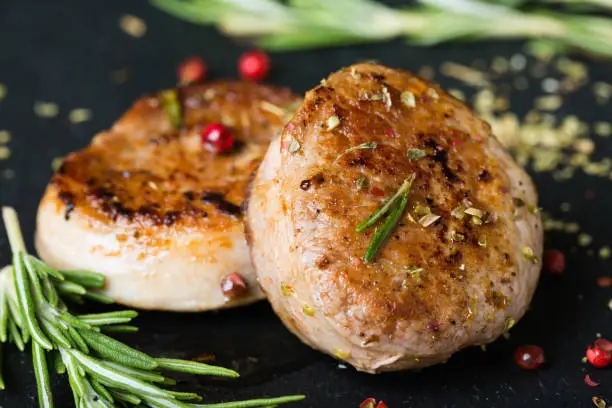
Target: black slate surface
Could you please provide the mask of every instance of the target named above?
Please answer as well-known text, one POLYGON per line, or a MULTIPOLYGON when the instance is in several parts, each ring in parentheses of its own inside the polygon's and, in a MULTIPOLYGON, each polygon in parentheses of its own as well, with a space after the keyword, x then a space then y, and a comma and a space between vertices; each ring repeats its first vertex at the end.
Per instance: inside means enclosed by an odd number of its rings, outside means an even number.
MULTIPOLYGON (((587 344, 593 341, 597 332, 612 338, 612 314, 606 305, 612 293, 595 285, 596 276, 610 275, 610 262, 590 257, 582 250, 568 256, 568 269, 562 277, 543 277, 531 310, 513 331, 510 339, 493 343, 484 354, 480 349, 470 349, 456 355, 446 365, 430 368, 418 373, 398 373, 374 376, 338 368, 335 361, 309 349, 285 330, 265 303, 243 309, 207 314, 142 313, 137 322, 142 332, 124 337, 127 342, 154 354, 188 358, 212 352, 220 363, 240 370, 243 379, 231 382, 185 377, 183 388, 203 394, 210 402, 304 392, 309 398, 294 407, 357 407, 366 396, 385 400, 390 408, 407 407, 590 407, 593 394, 612 401, 612 371, 588 368, 580 362, 587 344), (522 371, 512 362, 512 352, 518 344, 541 344, 549 361, 545 369, 533 372, 522 371), (603 384, 597 388, 587 387, 582 380, 587 372, 603 384)), ((236 58, 249 47, 221 36, 214 30, 181 22, 153 8, 143 1, 0 0, 0 82, 8 87, 8 97, 0 103, 0 128, 12 131, 11 158, 0 162, 0 174, 7 169, 15 170, 15 179, 0 178, 0 204, 15 206, 20 213, 24 232, 31 248, 37 202, 51 174, 51 159, 86 145, 94 133, 109 126, 140 95, 174 84, 176 63, 193 53, 205 57, 214 78, 236 76, 236 58), (117 27, 121 14, 130 12, 145 19, 149 30, 143 39, 130 38, 117 27), (33 116, 32 105, 37 100, 57 101, 62 111, 56 119, 42 119, 33 116), (66 118, 70 109, 79 107, 93 109, 93 120, 74 126, 66 118), (109 82, 110 71, 127 67, 133 73, 126 84, 116 85, 109 82)), ((450 45, 431 49, 409 48, 397 40, 392 43, 273 55, 274 69, 268 81, 303 92, 333 70, 361 59, 377 59, 391 66, 415 70, 425 64, 435 66, 446 60, 468 63, 498 55, 509 56, 521 50, 521 44, 450 45)), ((609 244, 610 181, 579 175, 569 181, 557 183, 547 174, 535 174, 543 207, 555 215, 577 220, 594 238, 594 246, 609 244), (559 209, 560 202, 571 202, 573 212, 563 215, 559 209), (585 198, 585 191, 593 192, 595 199, 585 198)), ((5 365, 8 390, 0 393, 1 408, 36 407, 34 378, 29 358, 10 350, 5 365)), ((590 90, 586 89, 570 97, 556 115, 576 114, 586 121, 610 120, 610 106, 595 106, 590 90)), ((57 407, 72 407, 71 394, 62 378, 53 380, 57 407)), ((552 233, 547 235, 547 245, 569 253, 576 238, 552 233)), ((589 63, 592 80, 612 81, 610 63, 589 63)), ((512 103, 519 115, 527 110, 539 85, 535 84, 512 103)), ((0 264, 9 263, 9 246, 3 233, 0 237, 0 264)), ((599 155, 609 155, 612 145, 599 142, 599 155)), ((453 80, 438 77, 443 86, 457 86, 453 80)))

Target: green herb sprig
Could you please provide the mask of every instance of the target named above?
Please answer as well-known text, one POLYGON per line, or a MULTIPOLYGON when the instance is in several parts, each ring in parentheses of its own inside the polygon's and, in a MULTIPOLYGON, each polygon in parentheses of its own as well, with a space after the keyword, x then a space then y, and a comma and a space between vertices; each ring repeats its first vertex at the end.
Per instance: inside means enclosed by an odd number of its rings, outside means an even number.
POLYGON ((380 219, 387 214, 386 218, 380 228, 377 229, 363 258, 366 264, 372 261, 376 256, 383 245, 396 227, 405 211, 407 204, 410 190, 416 176, 417 175, 413 174, 404 181, 397 192, 392 196, 378 209, 356 227, 356 232, 362 232, 366 229, 372 226, 380 219))
POLYGON ((611 10, 610 0, 421 0, 416 7, 393 8, 371 0, 291 0, 284 2, 277 0, 151 0, 154 5, 176 16, 195 23, 216 25, 221 31, 230 36, 255 38, 258 46, 272 50, 283 51, 383 41, 401 37, 416 45, 429 46, 450 41, 505 39, 527 39, 547 43, 552 50, 563 51, 572 48, 599 56, 612 57, 612 20, 608 17, 581 14, 585 5, 597 10, 611 10), (551 4, 563 4, 563 11, 557 11, 551 4))
MULTIPOLYGON (((16 213, 13 209, 4 207, 2 213, 13 256, 13 264, 0 271, 0 351, 7 342, 13 343, 20 351, 24 351, 27 344, 31 343, 32 357, 37 385, 39 407, 53 408, 53 395, 50 384, 50 368, 60 374, 67 374, 74 398, 75 406, 79 408, 108 408, 131 405, 158 408, 174 407, 181 408, 213 407, 220 408, 269 407, 304 399, 300 395, 276 398, 211 404, 195 404, 203 399, 195 393, 171 391, 165 387, 177 383, 165 372, 180 372, 200 375, 235 378, 240 374, 227 368, 190 361, 152 357, 106 335, 110 332, 132 332, 138 329, 128 324, 138 315, 135 311, 127 310, 93 314, 76 315, 71 312, 67 300, 83 302, 86 298, 112 304, 112 299, 95 292, 105 286, 105 278, 101 274, 85 271, 58 271, 27 253, 16 213)), ((0 390, 5 387, 0 366, 0 390)))

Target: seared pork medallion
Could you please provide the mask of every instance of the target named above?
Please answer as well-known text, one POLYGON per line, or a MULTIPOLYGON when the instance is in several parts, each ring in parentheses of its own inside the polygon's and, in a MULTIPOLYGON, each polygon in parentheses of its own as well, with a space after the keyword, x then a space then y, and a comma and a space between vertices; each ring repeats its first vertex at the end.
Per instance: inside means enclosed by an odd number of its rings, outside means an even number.
POLYGON ((108 131, 98 134, 87 148, 67 156, 51 181, 39 207, 37 224, 36 247, 41 257, 52 266, 63 269, 89 269, 106 274, 108 285, 104 292, 121 303, 140 308, 185 311, 199 311, 240 305, 262 299, 245 241, 240 209, 249 177, 259 164, 272 137, 277 134, 298 99, 287 90, 243 82, 215 82, 209 84, 184 87, 141 99, 108 131))
POLYGON ((529 305, 539 277, 542 244, 542 230, 535 188, 528 175, 508 155, 487 124, 475 117, 468 107, 439 88, 407 72, 373 64, 358 64, 335 73, 307 94, 304 103, 269 150, 252 183, 247 212, 247 239, 260 282, 275 310, 290 330, 311 346, 352 364, 359 370, 373 373, 421 367, 446 361, 454 353, 462 348, 492 342, 522 317, 529 305))

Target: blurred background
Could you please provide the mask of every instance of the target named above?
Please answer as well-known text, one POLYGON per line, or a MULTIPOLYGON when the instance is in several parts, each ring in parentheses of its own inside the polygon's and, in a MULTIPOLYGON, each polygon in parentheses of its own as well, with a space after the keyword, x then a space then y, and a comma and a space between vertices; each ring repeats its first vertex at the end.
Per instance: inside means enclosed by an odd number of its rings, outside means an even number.
MULTIPOLYGON (((485 352, 478 349, 462 352, 445 365, 416 373, 400 373, 373 377, 352 371, 302 345, 285 330, 266 304, 217 314, 185 315, 146 313, 137 321, 143 331, 127 340, 148 351, 188 358, 214 352, 218 361, 246 372, 244 379, 231 385, 192 379, 184 387, 218 400, 229 394, 234 399, 283 393, 305 393, 309 398, 300 407, 357 407, 367 396, 385 400, 390 407, 589 407, 597 396, 612 402, 612 375, 610 370, 595 370, 582 361, 587 346, 599 336, 612 338, 612 283, 610 223, 612 164, 611 122, 612 72, 612 4, 609 0, 491 1, 438 0, 423 2, 344 0, 295 0, 289 4, 268 0, 232 1, 88 1, 0 0, 0 204, 15 206, 21 216, 25 237, 31 249, 36 207, 55 166, 63 155, 87 145, 94 134, 107 128, 139 97, 177 84, 177 68, 187 57, 200 56, 207 67, 206 79, 239 78, 238 62, 243 52, 265 48, 272 66, 264 81, 303 93, 333 71, 357 61, 373 59, 390 66, 411 70, 435 82, 470 104, 533 176, 539 189, 546 230, 546 248, 563 253, 566 268, 545 272, 531 310, 508 339, 498 341, 485 352), (520 344, 538 344, 544 348, 548 362, 544 370, 524 372, 512 361, 512 351, 520 344), (586 373, 602 384, 596 388, 584 383, 586 373)), ((35 407, 32 370, 21 355, 12 352, 7 358, 8 391, 0 393, 1 407, 35 407)), ((57 379, 59 406, 70 406, 72 400, 65 385, 57 379)), ((10 262, 5 236, 0 234, 0 265, 10 262)))

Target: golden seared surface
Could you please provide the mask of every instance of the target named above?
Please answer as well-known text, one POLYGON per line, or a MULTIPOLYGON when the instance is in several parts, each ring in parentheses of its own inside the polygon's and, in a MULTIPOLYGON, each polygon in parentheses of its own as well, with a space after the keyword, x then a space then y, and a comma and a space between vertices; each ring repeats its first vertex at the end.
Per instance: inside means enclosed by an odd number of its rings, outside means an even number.
POLYGON ((426 365, 446 359, 455 349, 492 340, 502 332, 505 320, 521 318, 533 293, 540 268, 532 262, 541 252, 541 229, 539 216, 532 213, 536 203, 535 189, 529 177, 513 162, 492 134, 488 125, 475 117, 468 107, 436 86, 406 72, 374 64, 358 64, 332 74, 325 82, 307 93, 304 103, 284 129, 279 152, 270 151, 258 174, 249 206, 248 222, 251 233, 253 259, 264 289, 290 328, 311 344, 343 359, 368 372, 426 365), (359 234, 354 228, 385 202, 411 174, 416 176, 409 198, 407 211, 374 261, 366 264, 362 259, 381 222, 359 234), (275 261, 258 252, 274 243, 258 243, 258 227, 279 222, 287 224, 291 243, 277 252, 289 254, 285 263, 295 266, 287 272, 274 268, 275 261), (266 208, 253 208, 259 194, 276 187, 281 198, 281 215, 257 215, 266 208), (315 319, 325 320, 339 336, 328 336, 306 317, 297 303, 304 303, 313 308, 315 319), (275 297, 279 284, 291 287, 295 295, 275 297), (532 249, 534 257, 522 255, 532 249), (432 215, 440 216, 432 224, 432 215))
POLYGON ((263 298, 249 255, 240 208, 245 196, 245 187, 264 155, 269 142, 279 131, 299 100, 288 90, 250 83, 222 81, 176 89, 182 110, 181 125, 174 129, 162 104, 161 94, 140 99, 109 131, 98 134, 87 148, 68 155, 50 183, 39 207, 37 221, 36 246, 40 257, 56 268, 95 270, 105 275, 107 284, 103 292, 120 303, 139 308, 178 311, 202 311, 243 305, 263 298), (208 124, 222 122, 238 140, 233 150, 223 154, 217 154, 201 142, 200 131, 208 124))
POLYGON ((290 91, 251 83, 222 81, 179 88, 178 93, 183 110, 183 124, 178 130, 173 129, 157 96, 141 98, 108 132, 97 135, 89 147, 68 156, 52 179, 52 189, 67 207, 66 217, 76 211, 102 222, 153 228, 159 226, 182 225, 210 229, 222 229, 234 222, 244 198, 244 188, 252 172, 258 165, 271 139, 280 129, 297 98, 290 91), (230 153, 218 155, 201 144, 199 134, 204 124, 220 121, 230 128, 238 143, 230 153))

